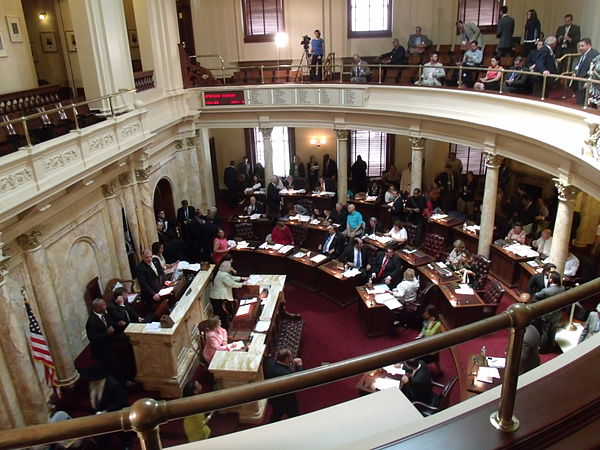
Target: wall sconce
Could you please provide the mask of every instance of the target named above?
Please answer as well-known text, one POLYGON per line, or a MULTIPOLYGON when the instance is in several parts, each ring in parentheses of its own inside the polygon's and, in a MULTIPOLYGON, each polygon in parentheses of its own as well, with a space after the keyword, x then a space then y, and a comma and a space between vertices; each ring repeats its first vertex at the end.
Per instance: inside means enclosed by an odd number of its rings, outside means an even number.
POLYGON ((38 16, 40 20, 46 20, 47 18, 47 13, 45 11, 41 11, 38 16))
POLYGON ((310 140, 310 144, 312 145, 316 145, 317 149, 318 148, 322 145, 326 144, 326 139, 323 137, 319 138, 311 138, 310 140))

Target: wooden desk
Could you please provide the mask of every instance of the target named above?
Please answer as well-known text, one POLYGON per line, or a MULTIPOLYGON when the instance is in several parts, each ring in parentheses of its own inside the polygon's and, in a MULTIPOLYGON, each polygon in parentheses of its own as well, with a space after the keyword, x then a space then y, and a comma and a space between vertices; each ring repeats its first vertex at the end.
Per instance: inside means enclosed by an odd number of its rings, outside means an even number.
POLYGON ((344 272, 342 263, 336 260, 332 260, 317 267, 320 280, 320 293, 340 306, 345 307, 357 301, 359 297, 355 287, 363 283, 365 281, 359 276, 348 278, 343 277, 342 273, 344 272))
POLYGON ((317 263, 309 259, 320 253, 311 252, 306 249, 298 249, 300 250, 295 250, 287 257, 285 262, 289 280, 294 284, 314 292, 318 291, 321 280, 315 268, 326 262, 330 259, 327 258, 321 262, 317 263), (306 253, 304 257, 296 257, 295 255, 300 252, 306 253))
POLYGON ((417 267, 417 271, 424 275, 426 277, 433 283, 437 285, 440 285, 453 283, 457 283, 461 281, 461 277, 452 271, 450 276, 444 276, 443 274, 436 270, 434 266, 435 262, 429 264, 417 267))
POLYGON ((370 217, 378 217, 378 213, 379 211, 377 207, 377 201, 367 201, 364 197, 360 198, 358 195, 356 198, 347 202, 350 204, 354 204, 357 211, 361 213, 363 220, 368 224, 370 217))
POLYGON ((329 196, 318 194, 320 193, 315 194, 311 192, 304 193, 281 193, 280 195, 283 200, 283 211, 288 211, 293 210, 294 205, 299 203, 300 200, 311 200, 313 209, 318 209, 322 212, 324 209, 331 210, 335 209, 335 196, 329 196))
POLYGON ((375 302, 373 294, 367 294, 367 286, 359 286, 355 288, 359 296, 358 309, 359 318, 365 332, 370 337, 379 336, 388 334, 393 330, 394 313, 384 305, 379 304, 375 302))
MULTIPOLYGON (((210 364, 209 369, 214 375, 217 385, 221 388, 229 388, 263 380, 262 360, 267 347, 266 343, 275 329, 279 302, 281 301, 286 277, 281 275, 262 275, 261 285, 270 285, 269 294, 265 301, 259 320, 272 321, 268 333, 256 333, 246 351, 233 352, 217 351, 210 364)), ((267 402, 266 398, 261 400, 243 404, 243 405, 227 409, 226 411, 238 413, 240 422, 257 424, 263 422, 267 402)))
POLYGON ((380 391, 374 387, 374 382, 379 378, 389 378, 394 380, 401 381, 402 375, 398 374, 391 374, 386 371, 385 368, 382 368, 377 370, 365 373, 361 377, 356 386, 359 391, 359 394, 367 393, 368 394, 380 391))
POLYGON ((413 268, 434 262, 435 258, 419 250, 409 253, 411 250, 408 248, 403 248, 405 249, 394 251, 402 260, 413 268))
POLYGON ((520 262, 519 265, 519 275, 518 290, 522 293, 528 293, 528 284, 531 277, 537 273, 542 270, 541 266, 533 266, 528 262, 520 262))
POLYGON ((256 273, 255 268, 255 263, 254 259, 255 247, 250 247, 242 249, 235 247, 229 250, 229 252, 233 258, 233 266, 240 276, 247 276, 252 273, 256 273))
POLYGON ((172 328, 162 328, 151 331, 146 331, 146 324, 132 323, 127 326, 125 333, 130 339, 134 352, 137 370, 136 380, 141 382, 145 390, 152 391, 158 391, 160 396, 166 398, 181 398, 182 389, 184 385, 192 376, 198 365, 197 351, 202 351, 198 347, 197 337, 199 332, 198 324, 209 317, 211 310, 208 294, 211 276, 215 266, 211 265, 209 271, 199 271, 170 314, 174 324, 172 328))
POLYGON ((457 294, 455 290, 457 286, 453 284, 446 284, 442 285, 438 285, 440 295, 434 298, 434 302, 439 311, 442 316, 442 321, 447 329, 453 329, 479 320, 483 318, 483 309, 486 305, 476 292, 471 295, 457 294))
POLYGON ((288 255, 295 250, 293 248, 285 253, 280 253, 279 251, 271 249, 262 249, 257 247, 254 253, 255 269, 254 273, 261 274, 269 274, 286 275, 285 257, 288 255))
POLYGON ((454 232, 454 239, 458 239, 462 240, 465 244, 466 249, 473 255, 478 254, 478 247, 479 239, 478 234, 463 229, 462 226, 456 226, 453 228, 454 232))
POLYGON ((306 239, 304 243, 297 243, 310 250, 318 252, 319 245, 323 243, 328 233, 327 229, 330 223, 323 224, 323 223, 316 224, 301 222, 294 220, 289 220, 284 222, 291 227, 302 227, 306 229, 306 239))
POLYGON ((490 269, 490 273, 500 280, 504 284, 511 288, 515 288, 519 284, 520 270, 519 263, 535 259, 534 257, 520 257, 506 250, 493 242, 490 249, 490 258, 491 262, 490 269))
POLYGON ((451 248, 454 240, 455 240, 454 227, 463 223, 465 221, 454 217, 448 216, 441 219, 434 219, 430 218, 426 224, 426 233, 436 233, 440 235, 445 238, 445 248, 451 248))
POLYGON ((488 383, 476 380, 478 367, 488 367, 487 359, 480 354, 470 356, 467 368, 467 378, 466 389, 471 392, 477 393, 481 393, 486 391, 501 384, 505 369, 503 368, 498 369, 501 378, 493 378, 493 383, 488 383))

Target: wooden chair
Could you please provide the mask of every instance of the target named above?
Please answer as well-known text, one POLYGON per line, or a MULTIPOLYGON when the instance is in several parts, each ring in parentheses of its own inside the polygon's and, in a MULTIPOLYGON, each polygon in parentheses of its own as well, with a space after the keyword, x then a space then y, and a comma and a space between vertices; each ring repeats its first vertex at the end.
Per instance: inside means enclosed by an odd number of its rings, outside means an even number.
POLYGON ((94 299, 103 297, 99 282, 99 277, 95 277, 87 283, 85 292, 84 297, 87 303, 91 305, 91 303, 94 299))
POLYGON ((244 71, 238 71, 234 73, 233 78, 232 80, 233 84, 243 84, 246 82, 245 77, 246 79, 246 75, 244 71))
POLYGON ((260 84, 260 71, 256 70, 247 70, 246 73, 246 83, 249 84, 260 84))
POLYGON ((495 44, 485 44, 484 46, 483 53, 484 57, 489 56, 490 58, 496 54, 497 45, 495 44))
POLYGON ((458 377, 454 377, 445 384, 438 383, 432 380, 431 383, 434 387, 441 389, 441 392, 437 395, 434 394, 432 401, 428 404, 422 402, 414 401, 412 403, 421 413, 425 418, 447 408, 449 404, 449 397, 452 390, 458 379, 458 377))
POLYGON ((384 75, 382 78, 382 83, 387 84, 397 84, 401 72, 400 69, 394 68, 385 68, 384 71, 384 75))
POLYGON ((248 222, 238 223, 234 224, 235 232, 235 237, 244 240, 255 240, 253 229, 253 224, 248 222))
POLYGON ((500 58, 500 64, 503 68, 507 69, 513 66, 514 60, 515 59, 511 56, 505 56, 500 58))
POLYGON ((402 70, 402 71, 399 82, 401 84, 407 85, 412 85, 417 80, 418 74, 418 69, 416 68, 406 68, 402 70))
POLYGON ((484 314, 489 315, 495 314, 496 310, 501 299, 505 292, 500 282, 493 278, 488 278, 483 289, 475 291, 482 299, 486 305, 483 309, 484 314))
POLYGON ((425 238, 419 249, 433 257, 437 260, 441 260, 445 259, 445 253, 444 248, 445 242, 445 238, 438 234, 434 233, 427 233, 425 238))
POLYGON ((414 247, 418 246, 419 242, 418 241, 418 229, 417 225, 407 222, 405 224, 404 222, 404 227, 407 233, 407 240, 406 244, 410 246, 414 247))
POLYGON ((112 278, 106 283, 104 291, 104 296, 106 297, 113 294, 116 284, 119 283, 126 289, 128 293, 134 293, 134 280, 125 279, 117 278, 112 278))

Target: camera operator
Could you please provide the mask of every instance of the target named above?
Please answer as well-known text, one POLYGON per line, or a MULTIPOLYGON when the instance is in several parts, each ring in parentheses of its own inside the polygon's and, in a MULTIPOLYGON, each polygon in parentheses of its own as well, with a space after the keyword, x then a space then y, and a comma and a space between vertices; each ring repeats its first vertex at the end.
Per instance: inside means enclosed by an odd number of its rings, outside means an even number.
POLYGON ((321 34, 319 30, 314 30, 314 37, 311 42, 311 63, 310 76, 311 81, 320 80, 322 79, 322 68, 324 53, 324 41, 321 37, 321 34), (318 77, 317 74, 317 65, 318 67, 318 77))

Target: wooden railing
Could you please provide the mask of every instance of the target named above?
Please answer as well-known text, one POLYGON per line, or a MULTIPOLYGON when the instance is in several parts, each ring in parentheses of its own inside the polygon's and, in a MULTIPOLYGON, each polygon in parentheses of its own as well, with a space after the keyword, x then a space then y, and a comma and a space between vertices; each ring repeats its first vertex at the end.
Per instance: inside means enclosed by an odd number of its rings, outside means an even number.
POLYGON ((35 108, 54 104, 62 100, 60 94, 61 87, 58 85, 48 85, 27 90, 8 93, 0 95, 0 115, 11 114, 27 115, 35 111, 35 108))
POLYGON ((154 73, 153 69, 148 71, 134 72, 134 83, 136 91, 139 92, 150 89, 155 88, 154 73))
POLYGON ((257 400, 313 387, 340 380, 398 362, 441 350, 509 327, 510 335, 505 374, 503 381, 499 409, 491 415, 489 433, 503 433, 503 443, 507 446, 518 443, 522 436, 510 433, 519 428, 519 420, 513 416, 521 351, 525 329, 534 319, 600 293, 600 277, 583 285, 531 305, 515 304, 496 316, 430 337, 381 351, 320 367, 307 370, 291 375, 185 398, 168 401, 159 401, 147 398, 136 401, 131 407, 115 412, 79 418, 58 423, 38 425, 0 432, 0 449, 24 447, 124 430, 135 430, 144 450, 162 449, 159 431, 160 424, 198 413, 219 410, 257 400))

